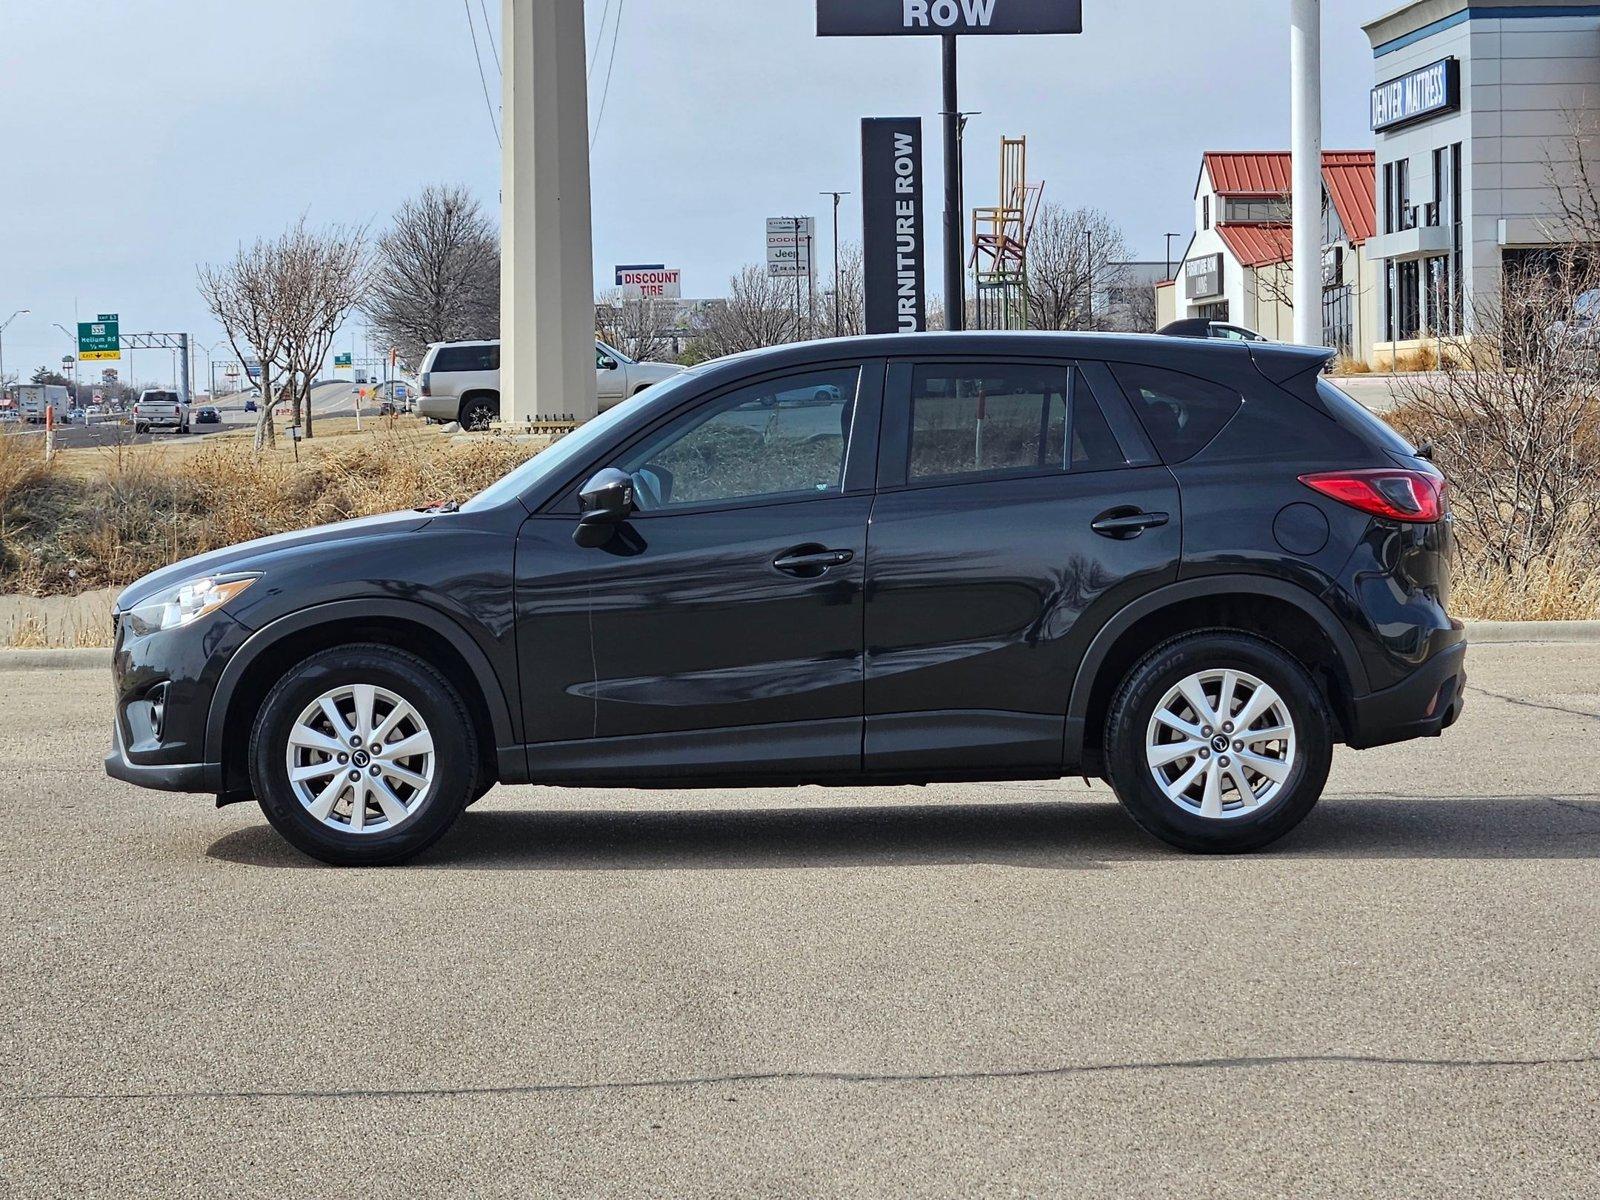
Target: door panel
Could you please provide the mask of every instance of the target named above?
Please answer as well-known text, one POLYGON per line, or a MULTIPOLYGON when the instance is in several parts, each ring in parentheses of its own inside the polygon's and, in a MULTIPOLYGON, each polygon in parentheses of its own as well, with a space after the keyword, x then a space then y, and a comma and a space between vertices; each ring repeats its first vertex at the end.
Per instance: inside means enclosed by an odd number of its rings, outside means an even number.
POLYGON ((868 536, 865 765, 868 770, 1059 771, 1068 696, 1075 667, 1105 614, 1177 575, 1181 525, 1177 484, 1165 466, 1129 466, 1081 377, 1071 374, 1071 434, 1065 434, 1061 412, 1068 364, 1050 364, 1036 375, 1024 364, 976 364, 964 380, 954 363, 927 371, 891 368, 882 444, 898 461, 880 464, 880 475, 910 482, 879 495, 868 536), (925 413, 914 413, 913 393, 934 399, 925 413))

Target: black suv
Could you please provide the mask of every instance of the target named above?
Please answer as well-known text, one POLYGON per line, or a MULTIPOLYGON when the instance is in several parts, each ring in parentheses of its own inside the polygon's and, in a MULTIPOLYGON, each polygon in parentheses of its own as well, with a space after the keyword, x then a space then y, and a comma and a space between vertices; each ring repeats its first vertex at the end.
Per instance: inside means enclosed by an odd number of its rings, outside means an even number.
POLYGON ((919 335, 820 342, 740 355, 692 370, 593 420, 471 500, 268 538, 177 564, 137 582, 117 600, 113 776, 149 787, 217 793, 220 804, 256 797, 273 826, 306 853, 341 864, 395 863, 429 846, 494 782, 675 788, 1104 776, 1142 827, 1185 850, 1240 851, 1265 846, 1302 820, 1322 791, 1335 742, 1360 747, 1437 734, 1460 714, 1465 680, 1463 627, 1447 615, 1450 530, 1440 474, 1409 444, 1322 378, 1325 351, 1168 338, 997 333, 919 335))

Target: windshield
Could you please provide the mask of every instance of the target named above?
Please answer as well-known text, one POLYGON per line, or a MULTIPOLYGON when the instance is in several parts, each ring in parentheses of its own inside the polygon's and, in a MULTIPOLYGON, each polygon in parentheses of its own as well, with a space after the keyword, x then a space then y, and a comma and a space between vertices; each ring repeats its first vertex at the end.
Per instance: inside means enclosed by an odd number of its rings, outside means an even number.
POLYGON ((689 370, 653 387, 643 396, 619 404, 559 440, 485 489, 462 506, 462 511, 481 511, 498 506, 566 473, 588 456, 600 450, 613 429, 638 410, 638 403, 671 405, 678 391, 697 381, 699 373, 689 370))

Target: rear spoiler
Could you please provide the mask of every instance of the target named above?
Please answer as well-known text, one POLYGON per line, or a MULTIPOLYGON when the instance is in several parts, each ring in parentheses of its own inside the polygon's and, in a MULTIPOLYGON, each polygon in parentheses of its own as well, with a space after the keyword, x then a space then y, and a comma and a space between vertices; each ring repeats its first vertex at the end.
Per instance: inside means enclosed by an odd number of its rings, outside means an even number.
POLYGON ((1250 345, 1252 359, 1259 373, 1269 381, 1323 416, 1333 420, 1337 419, 1324 402, 1318 391, 1317 384, 1325 368, 1338 355, 1336 350, 1320 347, 1309 347, 1274 344, 1270 346, 1250 345))

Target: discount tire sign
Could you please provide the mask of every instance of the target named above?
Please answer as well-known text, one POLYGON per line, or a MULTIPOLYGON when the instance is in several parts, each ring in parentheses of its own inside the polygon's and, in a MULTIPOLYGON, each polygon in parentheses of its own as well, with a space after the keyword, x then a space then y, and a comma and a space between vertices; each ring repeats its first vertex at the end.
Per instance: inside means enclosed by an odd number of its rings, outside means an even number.
POLYGON ((822 36, 920 35, 943 34, 1074 34, 1082 32, 1082 0, 817 0, 817 33, 822 36))

